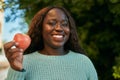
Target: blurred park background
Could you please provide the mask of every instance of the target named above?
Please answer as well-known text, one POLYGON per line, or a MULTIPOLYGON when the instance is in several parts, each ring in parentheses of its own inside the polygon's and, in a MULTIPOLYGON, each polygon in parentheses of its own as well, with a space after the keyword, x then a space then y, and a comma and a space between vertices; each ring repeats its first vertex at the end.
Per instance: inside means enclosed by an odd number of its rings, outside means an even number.
MULTIPOLYGON (((21 21, 19 22, 19 26, 15 28, 11 26, 6 26, 12 29, 6 34, 10 34, 15 31, 18 30, 24 33, 28 32, 27 31, 26 25, 28 27, 31 20, 37 11, 38 12, 41 8, 52 5, 57 5, 65 7, 71 14, 75 20, 78 32, 80 41, 80 45, 83 47, 86 52, 87 56, 92 60, 93 64, 94 64, 98 74, 99 80, 120 80, 120 36, 120 0, 5 0, 7 1, 0 0, 1 10, 2 8, 4 13, 5 12, 9 10, 8 14, 4 16, 5 23, 9 23, 10 22, 15 25, 14 23, 16 19, 21 18, 21 21)), ((8 41, 6 39, 2 39, 2 44, 3 44, 8 41)), ((2 65, 4 65, 0 63, 0 67, 2 65)), ((4 31, 1 33, 4 34, 4 31)), ((1 51, 2 51, 2 47, 1 46, 1 51)), ((2 56, 2 52, 1 53, 2 56)))

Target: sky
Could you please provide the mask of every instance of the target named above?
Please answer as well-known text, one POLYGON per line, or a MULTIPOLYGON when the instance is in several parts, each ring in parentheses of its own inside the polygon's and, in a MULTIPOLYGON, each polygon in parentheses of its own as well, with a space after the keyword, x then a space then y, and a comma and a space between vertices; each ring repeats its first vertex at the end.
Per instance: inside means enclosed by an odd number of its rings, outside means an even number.
MULTIPOLYGON (((19 17, 20 18, 17 18, 13 21, 6 22, 4 18, 4 21, 2 29, 2 41, 3 41, 7 42, 13 40, 13 38, 16 33, 20 33, 27 32, 28 28, 27 22, 26 24, 24 21, 24 19, 19 17), (24 26, 23 24, 24 22, 24 26), (21 25, 21 23, 22 23, 22 24, 21 25)), ((8 10, 4 11, 4 17, 8 16, 9 14, 10 16, 11 10, 10 9, 6 9, 8 10)), ((11 18, 12 18, 12 17, 11 16, 11 18)))
POLYGON ((15 21, 11 22, 5 22, 4 20, 4 24, 2 30, 2 40, 5 41, 11 41, 16 33, 22 33, 28 30, 26 29, 28 28, 26 24, 26 26, 24 26, 24 30, 20 30, 20 29, 23 25, 18 24, 20 23, 22 19, 18 18, 20 19, 16 19, 15 21))

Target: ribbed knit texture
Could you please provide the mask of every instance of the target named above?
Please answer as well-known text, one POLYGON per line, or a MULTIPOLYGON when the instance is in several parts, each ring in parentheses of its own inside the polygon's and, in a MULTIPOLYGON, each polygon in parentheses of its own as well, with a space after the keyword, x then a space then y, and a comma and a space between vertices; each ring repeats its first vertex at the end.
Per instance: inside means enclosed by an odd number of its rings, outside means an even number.
POLYGON ((65 55, 57 56, 49 56, 41 54, 37 52, 35 52, 31 54, 26 55, 24 56, 24 60, 23 64, 24 68, 26 71, 27 72, 19 72, 14 70, 10 68, 8 74, 7 79, 5 80, 98 80, 96 71, 92 63, 89 58, 84 55, 70 51, 69 52, 69 53, 65 55))

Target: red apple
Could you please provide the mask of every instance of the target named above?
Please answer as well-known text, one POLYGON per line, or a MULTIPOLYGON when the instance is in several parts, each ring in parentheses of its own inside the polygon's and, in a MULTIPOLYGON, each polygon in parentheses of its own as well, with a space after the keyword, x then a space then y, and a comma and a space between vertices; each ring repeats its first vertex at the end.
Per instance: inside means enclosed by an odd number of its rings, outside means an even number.
POLYGON ((29 36, 25 34, 20 33, 16 33, 18 34, 15 34, 14 39, 14 41, 18 43, 18 46, 17 47, 21 49, 26 50, 29 46, 31 42, 31 40, 29 36))

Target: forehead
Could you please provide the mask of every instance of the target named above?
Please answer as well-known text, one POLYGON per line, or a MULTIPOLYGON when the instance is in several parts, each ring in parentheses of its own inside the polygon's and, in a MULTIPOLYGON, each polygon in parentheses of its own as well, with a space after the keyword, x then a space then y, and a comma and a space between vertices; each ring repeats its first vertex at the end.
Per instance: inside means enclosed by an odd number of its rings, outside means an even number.
POLYGON ((63 10, 62 10, 58 8, 54 8, 52 9, 47 13, 46 18, 52 18, 65 19, 67 18, 66 15, 63 10))

